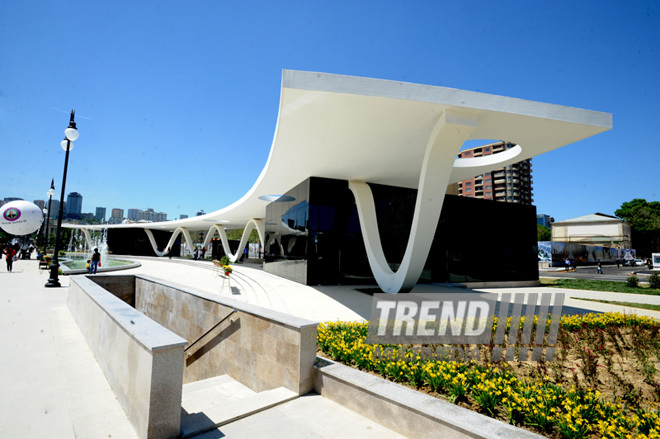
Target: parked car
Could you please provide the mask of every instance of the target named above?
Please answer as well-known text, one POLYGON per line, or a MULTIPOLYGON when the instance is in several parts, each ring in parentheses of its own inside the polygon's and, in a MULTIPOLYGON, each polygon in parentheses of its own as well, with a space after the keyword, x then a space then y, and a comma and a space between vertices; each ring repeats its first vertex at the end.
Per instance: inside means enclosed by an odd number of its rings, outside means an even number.
POLYGON ((634 259, 634 266, 641 266, 645 265, 644 261, 641 259, 634 259))

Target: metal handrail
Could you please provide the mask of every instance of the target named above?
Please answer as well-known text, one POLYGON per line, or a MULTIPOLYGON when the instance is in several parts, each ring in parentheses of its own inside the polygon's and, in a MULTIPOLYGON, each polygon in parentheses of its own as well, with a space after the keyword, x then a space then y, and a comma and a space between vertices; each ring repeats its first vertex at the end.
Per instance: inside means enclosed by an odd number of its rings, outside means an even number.
POLYGON ((232 315, 238 311, 234 308, 230 313, 219 321, 197 339, 193 342, 186 348, 184 349, 184 353, 186 352, 207 335, 228 318, 232 315))

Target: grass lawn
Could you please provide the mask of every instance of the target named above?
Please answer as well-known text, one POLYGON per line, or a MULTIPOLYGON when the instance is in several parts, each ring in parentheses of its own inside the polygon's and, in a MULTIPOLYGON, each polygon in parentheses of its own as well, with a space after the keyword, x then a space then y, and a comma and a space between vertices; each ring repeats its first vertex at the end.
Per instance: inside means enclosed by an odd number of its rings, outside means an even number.
POLYGON ((572 299, 589 301, 596 302, 611 304, 635 308, 646 309, 660 311, 660 305, 649 304, 628 302, 618 301, 614 301, 598 299, 580 298, 576 297, 572 297, 572 299))
POLYGON ((607 281, 584 279, 569 279, 547 278, 540 278, 541 285, 549 287, 559 288, 600 291, 624 293, 654 295, 660 295, 660 289, 655 289, 651 288, 647 285, 641 285, 637 287, 629 287, 626 282, 607 281))

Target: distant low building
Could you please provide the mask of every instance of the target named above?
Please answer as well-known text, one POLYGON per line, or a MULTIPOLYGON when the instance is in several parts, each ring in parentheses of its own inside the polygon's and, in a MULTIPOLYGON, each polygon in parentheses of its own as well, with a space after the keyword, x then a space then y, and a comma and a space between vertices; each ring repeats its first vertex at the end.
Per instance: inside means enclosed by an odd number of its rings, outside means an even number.
POLYGON ((629 223, 617 217, 599 213, 588 215, 556 222, 552 223, 552 241, 556 242, 575 243, 594 245, 599 245, 627 249, 632 248, 631 231, 629 223))

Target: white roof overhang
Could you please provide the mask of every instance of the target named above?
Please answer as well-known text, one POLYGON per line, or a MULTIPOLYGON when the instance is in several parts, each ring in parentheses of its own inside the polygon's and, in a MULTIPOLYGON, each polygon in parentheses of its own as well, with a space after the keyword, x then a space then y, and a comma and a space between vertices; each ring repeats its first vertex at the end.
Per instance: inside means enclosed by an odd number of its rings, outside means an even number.
MULTIPOLYGON (((171 230, 181 227, 192 229, 207 229, 215 223, 229 229, 244 227, 250 218, 264 218, 267 202, 258 197, 282 194, 311 176, 360 181, 417 189, 423 159, 429 136, 440 115, 447 110, 477 117, 478 124, 470 139, 505 140, 521 146, 503 153, 474 159, 456 159, 449 183, 455 182, 532 157, 581 140, 612 128, 612 114, 462 90, 394 81, 311 72, 283 70, 279 114, 272 145, 266 165, 252 187, 241 199, 226 207, 205 215, 174 221, 102 226, 171 230)), ((97 228, 101 226, 67 225, 73 228, 97 228)), ((209 189, 209 199, 214 196, 209 189)))

